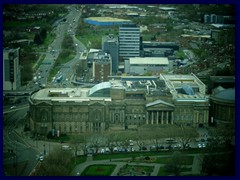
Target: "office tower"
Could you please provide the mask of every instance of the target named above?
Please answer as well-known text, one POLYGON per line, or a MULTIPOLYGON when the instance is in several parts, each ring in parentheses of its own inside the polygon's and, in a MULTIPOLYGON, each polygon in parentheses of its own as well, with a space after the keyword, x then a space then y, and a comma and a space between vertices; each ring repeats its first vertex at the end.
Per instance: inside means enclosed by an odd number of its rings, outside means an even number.
POLYGON ((123 25, 119 27, 119 55, 123 61, 124 60, 128 59, 131 57, 139 57, 140 55, 140 28, 135 24, 123 24, 123 25))
POLYGON ((14 49, 5 48, 4 50, 3 57, 3 90, 15 90, 19 89, 21 80, 20 72, 19 59, 19 54, 20 48, 14 49))

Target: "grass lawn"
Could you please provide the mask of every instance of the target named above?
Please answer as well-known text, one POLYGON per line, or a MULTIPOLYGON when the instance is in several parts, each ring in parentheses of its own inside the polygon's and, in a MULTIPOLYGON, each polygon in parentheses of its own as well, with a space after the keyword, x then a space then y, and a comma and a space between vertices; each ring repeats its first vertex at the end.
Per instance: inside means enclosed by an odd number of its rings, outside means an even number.
MULTIPOLYGON (((194 156, 183 156, 182 159, 183 165, 192 165, 193 163, 194 156)), ((154 163, 167 164, 171 162, 172 158, 173 157, 163 157, 161 158, 157 158, 155 162, 152 163, 154 163)))
MULTIPOLYGON (((158 172, 157 176, 170 176, 174 174, 171 172, 167 172, 165 168, 166 167, 160 167, 159 171, 158 172)), ((183 167, 181 171, 182 172, 188 172, 192 170, 192 167, 183 167)), ((184 177, 186 175, 185 173, 184 177)), ((188 173, 187 176, 189 176, 188 173)))
POLYGON ((90 165, 92 166, 88 166, 82 173, 81 176, 110 176, 114 170, 116 166, 117 165, 90 165))
POLYGON ((164 167, 160 167, 159 171, 157 175, 158 176, 170 176, 172 173, 167 172, 164 167))
POLYGON ((93 156, 93 160, 102 160, 111 159, 126 158, 130 158, 134 157, 134 158, 142 156, 144 157, 149 156, 166 155, 170 155, 172 154, 171 150, 170 152, 133 152, 129 153, 129 152, 124 153, 108 154, 98 154, 93 156))
POLYGON ((73 172, 72 171, 77 164, 80 164, 86 162, 87 157, 85 156, 79 156, 77 157, 73 157, 68 167, 67 167, 69 170, 69 172, 73 172))

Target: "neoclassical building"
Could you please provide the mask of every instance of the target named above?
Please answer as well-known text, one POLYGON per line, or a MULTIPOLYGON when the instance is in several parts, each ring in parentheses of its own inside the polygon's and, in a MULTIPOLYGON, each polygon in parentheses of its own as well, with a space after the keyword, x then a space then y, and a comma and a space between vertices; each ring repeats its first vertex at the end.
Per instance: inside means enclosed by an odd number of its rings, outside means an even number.
POLYGON ((109 77, 109 81, 98 84, 90 88, 48 88, 42 89, 31 95, 29 100, 30 106, 30 125, 31 131, 35 133, 46 134, 54 129, 63 133, 103 132, 108 129, 122 129, 137 128, 142 125, 156 125, 160 126, 164 124, 176 124, 197 127, 208 126, 209 116, 209 101, 205 93, 205 86, 194 74, 186 75, 166 75, 162 74, 159 76, 115 76, 109 77))
POLYGON ((210 122, 216 125, 221 124, 231 123, 235 123, 235 88, 228 88, 226 89, 220 86, 213 90, 213 92, 210 98, 210 102, 211 106, 210 109, 210 113, 211 119, 210 117, 210 122))

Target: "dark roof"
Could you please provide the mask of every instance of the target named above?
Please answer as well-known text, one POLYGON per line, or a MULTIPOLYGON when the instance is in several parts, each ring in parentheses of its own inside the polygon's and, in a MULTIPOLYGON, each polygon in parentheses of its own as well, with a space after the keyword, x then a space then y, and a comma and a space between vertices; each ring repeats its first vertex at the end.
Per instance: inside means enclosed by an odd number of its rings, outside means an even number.
POLYGON ((234 103, 235 99, 235 88, 228 88, 230 89, 225 89, 221 91, 216 94, 213 95, 213 97, 224 100, 233 101, 234 103))

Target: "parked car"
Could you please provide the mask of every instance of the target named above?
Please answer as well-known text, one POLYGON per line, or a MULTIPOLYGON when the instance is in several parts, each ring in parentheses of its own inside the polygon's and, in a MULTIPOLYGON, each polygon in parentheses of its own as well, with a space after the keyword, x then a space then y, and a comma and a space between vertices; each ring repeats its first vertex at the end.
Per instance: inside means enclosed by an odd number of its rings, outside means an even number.
POLYGON ((11 106, 10 109, 16 109, 16 106, 11 106))
POLYGON ((42 154, 40 157, 39 155, 39 160, 42 161, 44 160, 44 156, 42 154))

